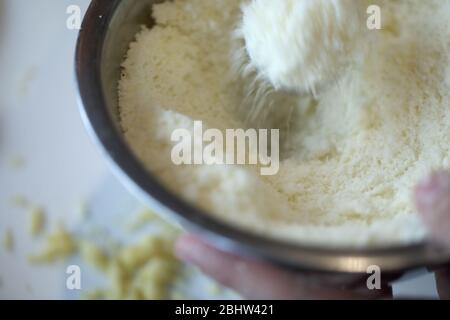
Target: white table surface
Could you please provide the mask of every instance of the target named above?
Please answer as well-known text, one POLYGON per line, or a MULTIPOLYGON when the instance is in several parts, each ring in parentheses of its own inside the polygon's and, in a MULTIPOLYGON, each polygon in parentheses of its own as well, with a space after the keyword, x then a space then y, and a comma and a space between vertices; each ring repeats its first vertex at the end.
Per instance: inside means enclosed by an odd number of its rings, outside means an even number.
MULTIPOLYGON (((66 28, 67 7, 74 4, 79 5, 84 12, 89 0, 0 0, 0 190, 0 236, 7 227, 13 229, 15 248, 11 254, 0 248, 0 298, 32 298, 57 299, 69 296, 64 290, 65 268, 64 264, 42 267, 29 266, 26 255, 40 247, 40 242, 32 241, 26 231, 26 216, 24 211, 11 205, 11 198, 21 194, 34 203, 45 207, 51 224, 61 220, 70 227, 79 223, 78 204, 91 196, 110 176, 103 160, 85 132, 78 114, 73 69, 73 55, 77 32, 66 28), (21 158, 25 159, 23 168, 17 169, 10 163, 21 158)), ((436 297, 436 292, 433 277, 429 275, 395 286, 397 294, 409 294, 436 297)))
POLYGON ((14 230, 15 249, 12 255, 0 249, 0 276, 3 282, 0 292, 1 298, 61 298, 61 281, 64 270, 63 266, 47 267, 30 267, 26 257, 32 251, 37 249, 41 244, 31 241, 26 231, 26 217, 23 211, 12 206, 10 199, 17 195, 24 195, 34 203, 45 207, 49 216, 49 221, 63 221, 69 225, 76 223, 78 203, 90 195, 107 173, 104 162, 85 132, 78 113, 73 70, 73 55, 77 32, 66 28, 66 7, 74 3, 85 9, 90 1, 84 0, 0 0, 0 193, 0 235, 8 226, 14 230), (17 157, 24 158, 25 164, 20 170, 12 168, 11 163, 17 157))

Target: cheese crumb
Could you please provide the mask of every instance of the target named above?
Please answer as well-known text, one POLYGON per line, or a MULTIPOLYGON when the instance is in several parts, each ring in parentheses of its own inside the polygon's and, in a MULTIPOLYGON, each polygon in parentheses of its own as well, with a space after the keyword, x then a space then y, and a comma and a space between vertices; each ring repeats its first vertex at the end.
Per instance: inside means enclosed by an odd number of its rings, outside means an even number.
POLYGON ((147 236, 135 244, 125 245, 111 253, 110 257, 107 259, 105 253, 91 244, 85 244, 81 247, 84 252, 82 255, 84 261, 88 261, 92 265, 105 274, 109 284, 107 288, 93 292, 94 297, 100 297, 103 299, 143 299, 147 300, 164 299, 169 297, 170 290, 173 284, 179 276, 179 271, 181 264, 173 255, 172 251, 174 238, 169 238, 164 234, 156 234, 158 235, 147 236))
POLYGON ((11 167, 12 168, 17 170, 21 169, 26 165, 26 161, 24 157, 20 155, 14 155, 16 156, 12 156, 9 160, 9 164, 11 167))
POLYGON ((149 223, 154 222, 154 221, 159 219, 159 218, 155 213, 155 212, 149 209, 145 209, 138 213, 134 220, 133 219, 129 225, 128 223, 127 229, 128 227, 128 231, 133 232, 143 227, 149 223))
POLYGON ((4 231, 3 239, 2 243, 5 250, 11 252, 14 248, 14 237, 12 232, 9 228, 4 231))
POLYGON ((44 210, 43 209, 38 207, 34 207, 34 208, 29 209, 28 216, 28 231, 31 237, 35 238, 41 234, 44 228, 46 219, 44 210))
POLYGON ((67 231, 64 226, 59 226, 56 230, 47 237, 45 246, 39 253, 29 256, 29 262, 35 264, 39 264, 52 263, 57 261, 61 259, 65 259, 73 255, 77 248, 77 244, 75 239, 72 234, 67 231))
POLYGON ((78 246, 82 260, 97 269, 101 271, 106 271, 108 267, 109 263, 109 256, 102 249, 92 242, 85 240, 80 240, 78 246))
POLYGON ((209 284, 208 285, 206 289, 208 294, 212 296, 218 296, 223 293, 224 288, 215 282, 213 282, 209 284))
POLYGON ((83 293, 81 297, 84 300, 104 300, 107 295, 108 294, 104 291, 106 290, 98 289, 94 289, 96 290, 91 290, 83 293))
POLYGON ((25 196, 21 195, 14 195, 10 200, 12 205, 18 208, 23 209, 28 208, 29 206, 29 202, 27 198, 25 196))

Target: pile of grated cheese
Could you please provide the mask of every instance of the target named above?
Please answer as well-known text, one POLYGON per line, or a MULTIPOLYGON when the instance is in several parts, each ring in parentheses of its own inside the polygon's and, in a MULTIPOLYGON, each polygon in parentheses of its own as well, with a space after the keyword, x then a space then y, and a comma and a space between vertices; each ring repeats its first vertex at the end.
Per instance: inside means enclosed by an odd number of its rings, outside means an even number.
POLYGON ((223 220, 262 234, 297 242, 333 246, 363 247, 415 242, 424 239, 425 230, 416 216, 412 200, 412 189, 418 180, 435 168, 450 169, 450 34, 450 2, 446 0, 380 0, 372 1, 382 9, 383 29, 376 32, 376 39, 360 60, 345 71, 334 84, 321 91, 316 99, 293 96, 278 92, 272 92, 256 102, 246 89, 249 78, 233 75, 233 57, 239 47, 233 34, 242 19, 241 6, 248 2, 237 0, 175 0, 153 5, 153 15, 156 25, 150 29, 144 27, 131 45, 123 65, 123 75, 119 84, 121 123, 126 140, 137 155, 171 190, 223 220), (194 120, 202 120, 206 127, 222 129, 246 127, 245 117, 238 110, 255 103, 266 112, 259 126, 282 129, 283 157, 278 175, 262 177, 257 168, 246 166, 176 166, 170 160, 173 130, 180 128, 192 129, 194 120))

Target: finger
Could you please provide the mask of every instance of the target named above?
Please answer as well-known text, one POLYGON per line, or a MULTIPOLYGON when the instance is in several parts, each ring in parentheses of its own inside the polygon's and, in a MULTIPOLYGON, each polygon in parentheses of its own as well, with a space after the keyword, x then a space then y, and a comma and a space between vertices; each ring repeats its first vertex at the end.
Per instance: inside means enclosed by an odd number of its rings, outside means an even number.
POLYGON ((446 245, 450 246, 450 172, 440 171, 432 174, 418 185, 415 191, 415 199, 419 214, 424 223, 430 231, 430 237, 437 241, 446 245))
POLYGON ((369 291, 362 293, 358 293, 347 290, 341 290, 333 288, 316 288, 306 284, 299 275, 273 266, 220 251, 210 246, 193 236, 183 236, 176 242, 176 253, 181 259, 198 267, 204 272, 222 284, 233 289, 244 297, 251 299, 356 299, 379 298, 386 298, 391 296, 390 290, 385 290, 369 291))
POLYGON ((440 270, 436 272, 435 273, 436 280, 437 290, 441 299, 450 300, 450 269, 448 268, 446 269, 440 270))

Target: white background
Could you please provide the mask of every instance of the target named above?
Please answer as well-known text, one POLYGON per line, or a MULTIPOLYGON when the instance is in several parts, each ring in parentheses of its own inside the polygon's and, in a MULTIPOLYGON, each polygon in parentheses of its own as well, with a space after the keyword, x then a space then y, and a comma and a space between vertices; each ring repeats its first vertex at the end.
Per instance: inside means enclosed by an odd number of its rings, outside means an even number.
MULTIPOLYGON (((70 226, 79 223, 78 205, 93 193, 109 175, 104 162, 84 131, 77 109, 73 70, 73 55, 77 32, 66 28, 66 8, 75 3, 85 10, 89 0, 0 0, 0 236, 7 227, 13 229, 15 248, 11 254, 0 248, 0 298, 41 298, 48 299, 68 297, 64 289, 65 265, 59 264, 54 266, 30 267, 26 257, 40 246, 41 242, 31 240, 26 231, 26 216, 24 211, 11 205, 11 198, 21 194, 37 205, 44 206, 49 216, 50 228, 59 220, 70 226), (25 166, 17 170, 11 163, 17 158, 24 158, 25 166)), ((402 294, 425 295, 431 297, 436 295, 433 277, 428 276, 396 287, 396 292, 402 294)))

